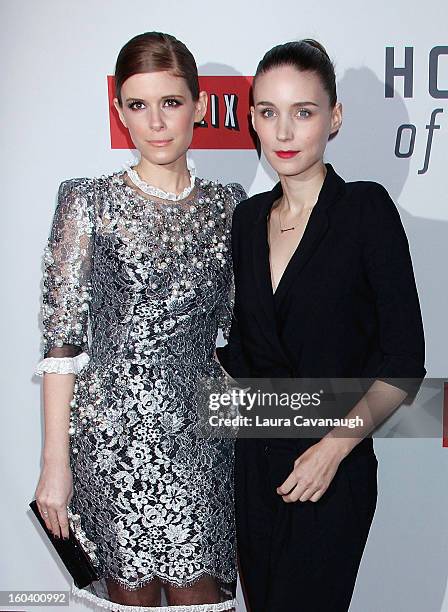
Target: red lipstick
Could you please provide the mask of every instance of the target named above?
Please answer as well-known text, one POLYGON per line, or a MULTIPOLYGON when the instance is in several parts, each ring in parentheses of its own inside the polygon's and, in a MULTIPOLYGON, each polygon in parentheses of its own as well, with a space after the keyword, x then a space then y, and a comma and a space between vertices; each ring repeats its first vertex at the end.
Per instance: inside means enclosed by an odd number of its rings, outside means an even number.
POLYGON ((278 150, 280 151, 275 151, 276 155, 281 158, 283 159, 287 159, 291 158, 295 156, 299 153, 299 151, 291 150, 278 150))

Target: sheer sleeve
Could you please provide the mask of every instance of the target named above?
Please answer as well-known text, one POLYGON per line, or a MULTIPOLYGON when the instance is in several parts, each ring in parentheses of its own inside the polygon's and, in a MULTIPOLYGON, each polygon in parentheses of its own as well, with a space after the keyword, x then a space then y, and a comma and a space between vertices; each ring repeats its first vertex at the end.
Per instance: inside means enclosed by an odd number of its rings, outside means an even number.
POLYGON ((229 273, 228 282, 218 308, 218 320, 219 328, 222 330, 224 338, 227 342, 232 322, 232 317, 234 302, 234 279, 232 271, 231 242, 231 226, 233 213, 235 208, 240 201, 247 199, 247 195, 243 187, 238 183, 229 183, 224 188, 225 194, 224 198, 227 217, 227 234, 229 238, 227 246, 228 250, 227 253, 229 260, 229 273))
POLYGON ((44 251, 44 271, 41 316, 43 328, 43 357, 36 369, 36 374, 41 375, 45 372, 68 373, 78 373, 88 362, 88 334, 90 279, 92 263, 94 218, 93 191, 92 181, 84 179, 76 179, 63 182, 59 188, 57 205, 48 241, 44 251))

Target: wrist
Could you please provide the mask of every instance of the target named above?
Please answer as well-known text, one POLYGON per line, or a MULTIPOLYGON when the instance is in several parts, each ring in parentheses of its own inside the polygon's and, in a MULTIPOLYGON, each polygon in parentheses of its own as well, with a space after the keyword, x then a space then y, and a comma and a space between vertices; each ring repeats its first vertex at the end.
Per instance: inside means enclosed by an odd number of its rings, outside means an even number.
POLYGON ((334 455, 340 463, 351 451, 356 443, 355 439, 338 437, 327 435, 320 440, 320 444, 326 449, 334 455))
POLYGON ((57 453, 53 452, 43 452, 43 466, 47 468, 58 467, 65 467, 70 468, 70 461, 68 453, 64 452, 57 453))

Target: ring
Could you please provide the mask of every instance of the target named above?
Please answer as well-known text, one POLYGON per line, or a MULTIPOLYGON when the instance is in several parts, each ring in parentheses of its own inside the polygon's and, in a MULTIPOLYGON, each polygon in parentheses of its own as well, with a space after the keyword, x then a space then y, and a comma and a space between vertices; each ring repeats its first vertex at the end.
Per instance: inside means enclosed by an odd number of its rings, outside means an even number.
POLYGON ((46 516, 48 516, 48 512, 47 511, 43 511, 42 514, 46 516))

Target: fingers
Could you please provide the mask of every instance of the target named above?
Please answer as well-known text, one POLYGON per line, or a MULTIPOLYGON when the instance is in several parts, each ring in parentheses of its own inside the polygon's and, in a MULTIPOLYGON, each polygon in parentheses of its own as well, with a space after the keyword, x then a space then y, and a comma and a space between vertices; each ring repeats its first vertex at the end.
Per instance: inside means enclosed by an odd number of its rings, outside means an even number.
POLYGON ((56 509, 48 508, 48 512, 49 518, 51 525, 51 530, 53 534, 56 538, 60 538, 60 531, 57 513, 56 509))
POLYGON ((49 514, 48 511, 44 505, 38 502, 37 503, 37 504, 40 514, 44 521, 47 529, 52 530, 51 525, 49 518, 49 514))
POLYGON ((295 487, 296 487, 299 481, 299 477, 294 470, 293 470, 282 484, 281 486, 277 488, 277 493, 283 496, 287 495, 295 487))
POLYGON ((287 503, 295 502, 299 500, 302 502, 309 501, 315 502, 319 500, 329 487, 338 469, 340 459, 336 457, 331 453, 321 452, 321 448, 317 443, 309 448, 304 452, 295 460, 293 469, 287 478, 277 489, 277 493, 282 496, 283 501, 287 503))
POLYGON ((300 502, 310 501, 315 502, 319 500, 322 496, 326 489, 325 487, 321 486, 314 486, 313 488, 309 488, 304 491, 298 498, 300 502))
POLYGON ((282 496, 283 500, 286 502, 294 502, 298 500, 305 501, 307 498, 306 493, 314 493, 316 489, 312 487, 312 483, 300 477, 294 469, 281 486, 277 488, 277 493, 282 496))
MULTIPOLYGON (((286 494, 282 494, 282 499, 287 503, 299 501, 304 502, 308 500, 314 502, 319 500, 322 496, 326 489, 325 487, 315 485, 313 486, 307 486, 298 482, 296 486, 286 494)), ((279 489, 276 490, 279 492, 279 489)))
POLYGON ((53 506, 38 502, 37 504, 42 517, 48 530, 52 532, 53 536, 58 538, 62 537, 67 538, 69 537, 69 527, 67 510, 66 506, 53 506))
POLYGON ((321 489, 317 491, 310 497, 310 501, 315 502, 319 500, 323 495, 325 493, 326 489, 321 489))
POLYGON ((277 489, 277 493, 283 496, 286 501, 296 501, 311 484, 311 482, 306 481, 301 471, 300 458, 297 458, 294 463, 294 468, 285 481, 277 489), (294 490, 294 498, 289 499, 294 490))
POLYGON ((302 502, 309 501, 318 501, 327 488, 321 478, 314 478, 305 476, 302 472, 300 460, 295 460, 294 469, 280 487, 277 488, 277 493, 282 496, 283 501, 287 503, 295 502, 299 500, 302 502))
POLYGON ((57 517, 61 533, 63 538, 69 538, 69 527, 67 510, 65 507, 62 509, 57 511, 57 517))

